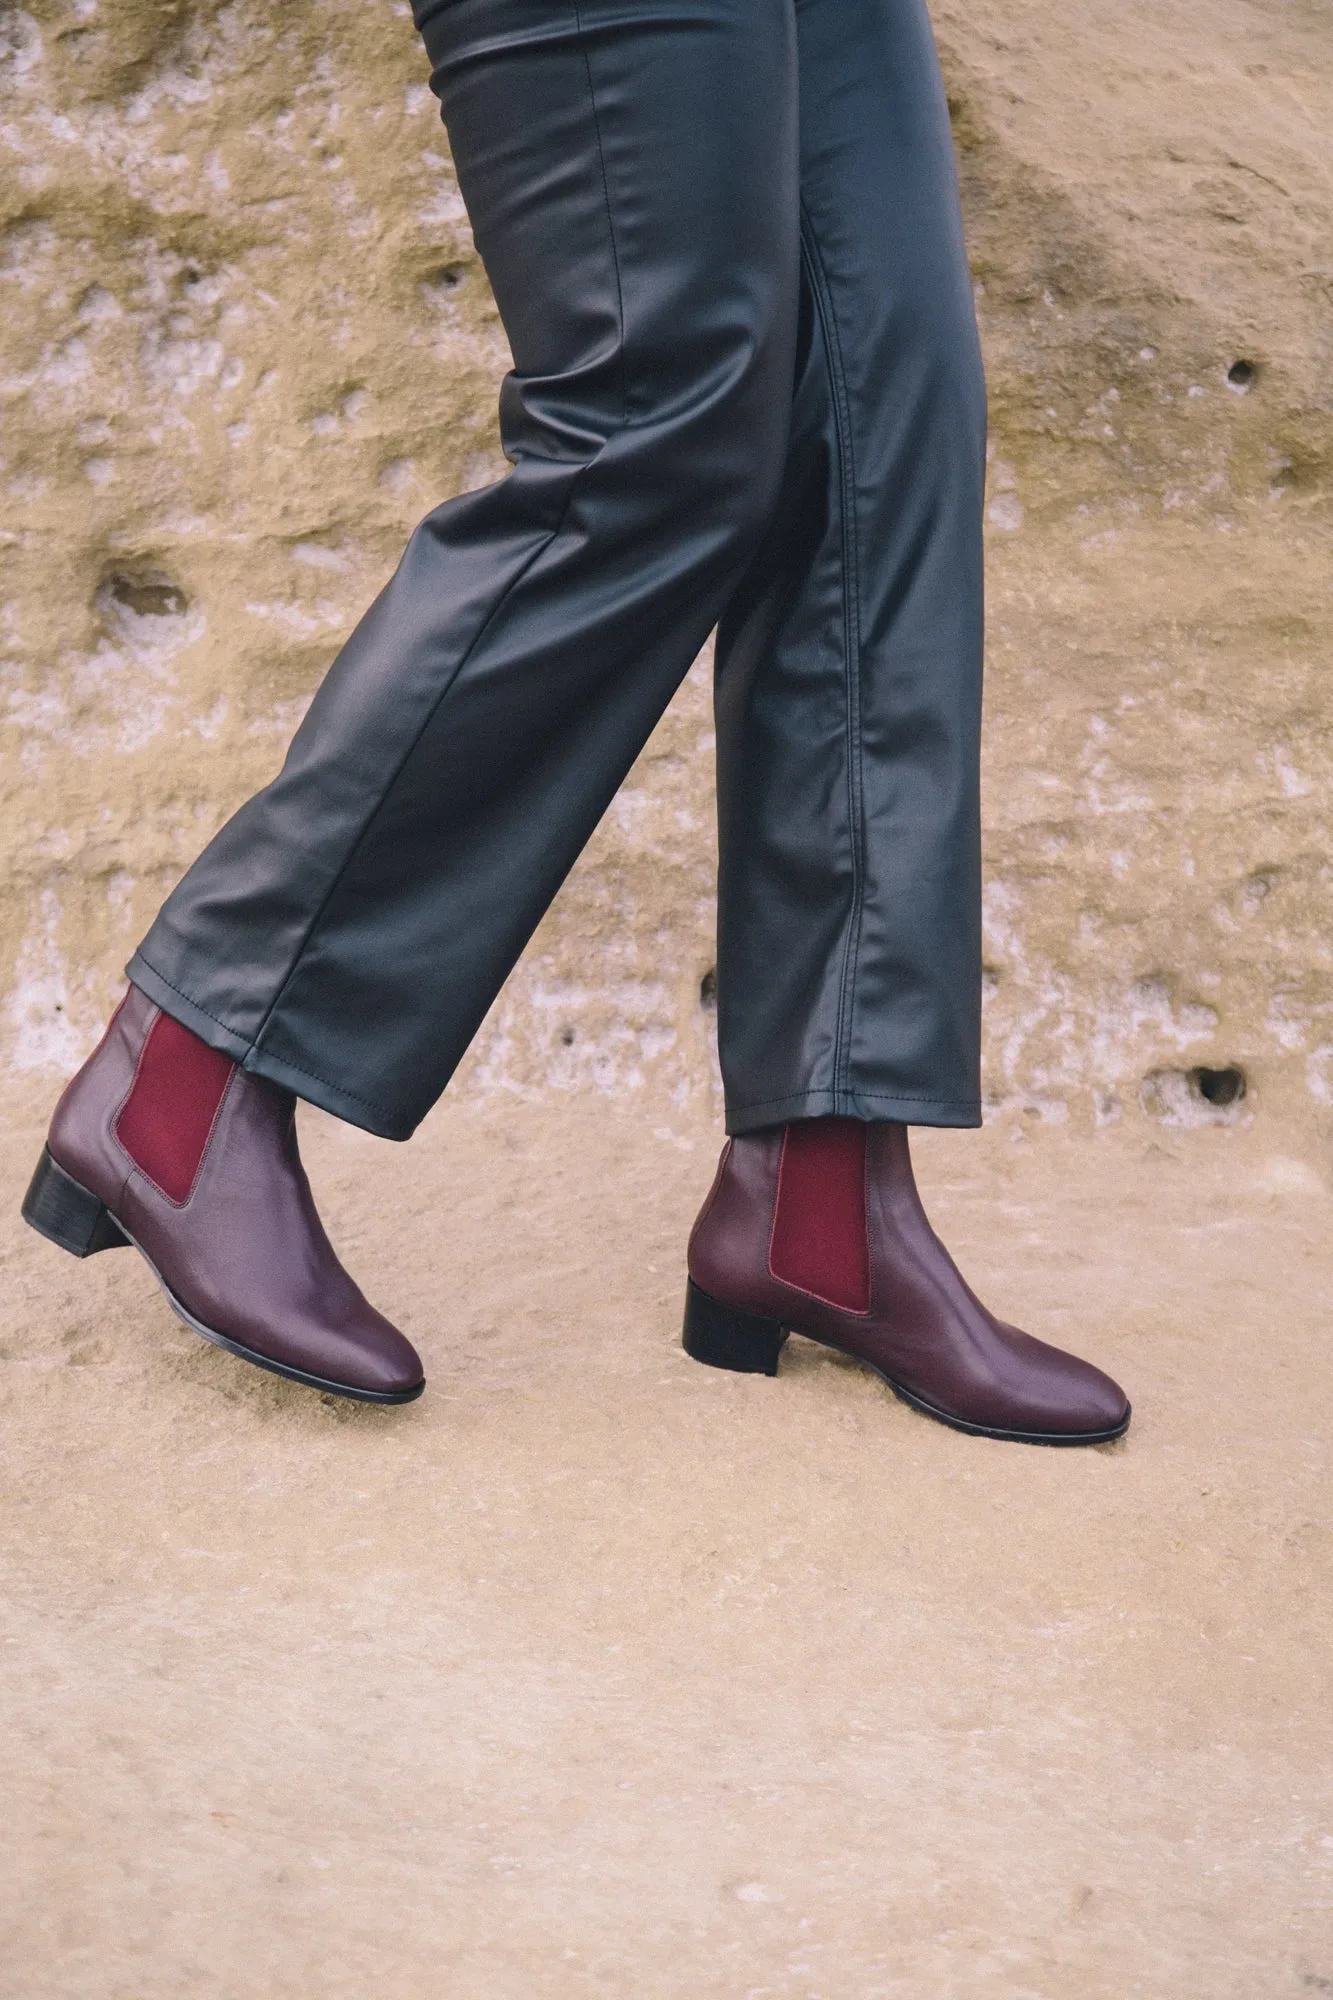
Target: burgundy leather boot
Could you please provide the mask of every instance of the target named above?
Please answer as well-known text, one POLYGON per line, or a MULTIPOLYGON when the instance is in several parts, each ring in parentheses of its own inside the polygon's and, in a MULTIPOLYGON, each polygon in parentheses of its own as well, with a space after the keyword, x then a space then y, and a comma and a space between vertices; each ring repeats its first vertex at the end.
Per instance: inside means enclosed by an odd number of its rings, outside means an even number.
POLYGON ((928 1222, 914 1181, 905 1125, 826 1117, 730 1139, 690 1241, 684 1345, 692 1357, 712 1365, 774 1375, 789 1330, 867 1362, 903 1400, 956 1429, 988 1437, 1048 1445, 1099 1444, 1123 1435, 1132 1414, 1122 1390, 1097 1368, 996 1320, 971 1292, 928 1222))
POLYGON ((337 1259, 320 1222, 297 1148, 294 1096, 213 1050, 131 986, 94 1053, 66 1088, 55 1110, 47 1145, 23 1205, 24 1218, 46 1237, 80 1258, 129 1243, 141 1251, 178 1316, 206 1339, 260 1366, 325 1392, 381 1403, 410 1402, 425 1388, 420 1359, 406 1338, 370 1306, 337 1259))

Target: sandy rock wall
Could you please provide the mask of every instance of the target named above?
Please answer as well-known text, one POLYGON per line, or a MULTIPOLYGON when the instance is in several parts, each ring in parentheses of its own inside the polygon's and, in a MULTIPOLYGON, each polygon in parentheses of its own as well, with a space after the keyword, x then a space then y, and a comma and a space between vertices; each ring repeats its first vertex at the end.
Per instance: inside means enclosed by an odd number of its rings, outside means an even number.
MULTIPOLYGON (((1333 989, 1328 588, 1333 552, 1333 11, 1321 1, 1139 0, 1112 13, 1085 0, 937 0, 992 392, 991 631, 987 755, 987 1093, 999 1116, 1100 1127, 1280 1121, 1287 1145, 1326 1161, 1333 1127, 1333 989)), ((32 0, 0 9, 0 715, 5 768, 0 978, 8 994, 3 1060, 15 1071, 70 1068, 98 1026, 124 958, 167 888, 221 819, 271 773, 318 677, 429 505, 501 472, 492 406, 508 353, 467 228, 407 7, 396 0, 32 0)), ((465 1072, 469 1090, 593 1088, 687 1101, 710 1093, 711 737, 703 662, 655 737, 493 1015, 465 1072)))
POLYGON ((1333 491, 1333 186, 1326 133, 1333 128, 1333 9, 1279 4, 1137 5, 1115 10, 972 0, 936 12, 949 72, 992 396, 987 907, 990 956, 987 1083, 992 1098, 1042 1118, 1155 1116, 1169 1126, 1268 1117, 1325 1155, 1333 1093, 1333 875, 1330 871, 1330 498, 1333 491), (1236 1068, 1249 1094, 1225 1101, 1236 1080, 1196 1074, 1236 1068))

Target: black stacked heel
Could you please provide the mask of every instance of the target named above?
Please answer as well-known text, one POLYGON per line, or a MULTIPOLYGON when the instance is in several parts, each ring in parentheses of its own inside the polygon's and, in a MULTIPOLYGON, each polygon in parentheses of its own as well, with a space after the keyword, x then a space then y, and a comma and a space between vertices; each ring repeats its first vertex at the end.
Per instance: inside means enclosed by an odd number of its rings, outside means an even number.
POLYGON ((80 1259, 116 1247, 127 1246, 129 1242, 101 1200, 66 1173, 45 1148, 22 1205, 22 1218, 45 1237, 80 1259))
POLYGON ((683 1337, 684 1349, 692 1358, 711 1366, 776 1376, 779 1356, 787 1335, 780 1322, 751 1315, 723 1304, 689 1281, 687 1287, 683 1337))

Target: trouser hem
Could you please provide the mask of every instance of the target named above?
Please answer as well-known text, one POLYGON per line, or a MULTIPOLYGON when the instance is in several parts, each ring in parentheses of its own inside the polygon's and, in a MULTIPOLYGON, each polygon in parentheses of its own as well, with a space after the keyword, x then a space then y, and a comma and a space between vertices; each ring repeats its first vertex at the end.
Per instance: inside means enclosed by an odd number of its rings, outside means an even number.
POLYGON ((262 1077, 336 1117, 382 1138, 401 1141, 410 1137, 417 1121, 396 1120, 378 1107, 266 1051, 213 1016, 173 986, 136 951, 126 967, 126 975, 136 987, 165 1012, 213 1048, 230 1057, 248 1073, 262 1077))
POLYGON ((850 1117, 866 1122, 893 1122, 911 1125, 971 1129, 983 1124, 980 1098, 963 1100, 887 1095, 844 1089, 823 1089, 799 1093, 773 1100, 726 1107, 726 1131, 735 1136, 806 1118, 830 1116, 850 1117))

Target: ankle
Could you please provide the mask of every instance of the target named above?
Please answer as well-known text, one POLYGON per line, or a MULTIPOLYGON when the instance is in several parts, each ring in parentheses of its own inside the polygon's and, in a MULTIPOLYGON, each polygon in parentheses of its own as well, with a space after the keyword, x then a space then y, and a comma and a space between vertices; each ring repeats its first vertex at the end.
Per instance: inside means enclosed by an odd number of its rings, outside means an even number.
POLYGON ((790 1123, 784 1130, 768 1267, 778 1280, 849 1311, 865 1312, 870 1304, 870 1266, 867 1221, 867 1167, 869 1128, 863 1121, 840 1117, 827 1117, 790 1123))
POLYGON ((145 1176, 172 1202, 184 1203, 194 1186, 216 1119, 237 1066, 232 1059, 212 1047, 169 1015, 159 1012, 148 1029, 129 1093, 116 1116, 113 1129, 120 1146, 145 1176))

